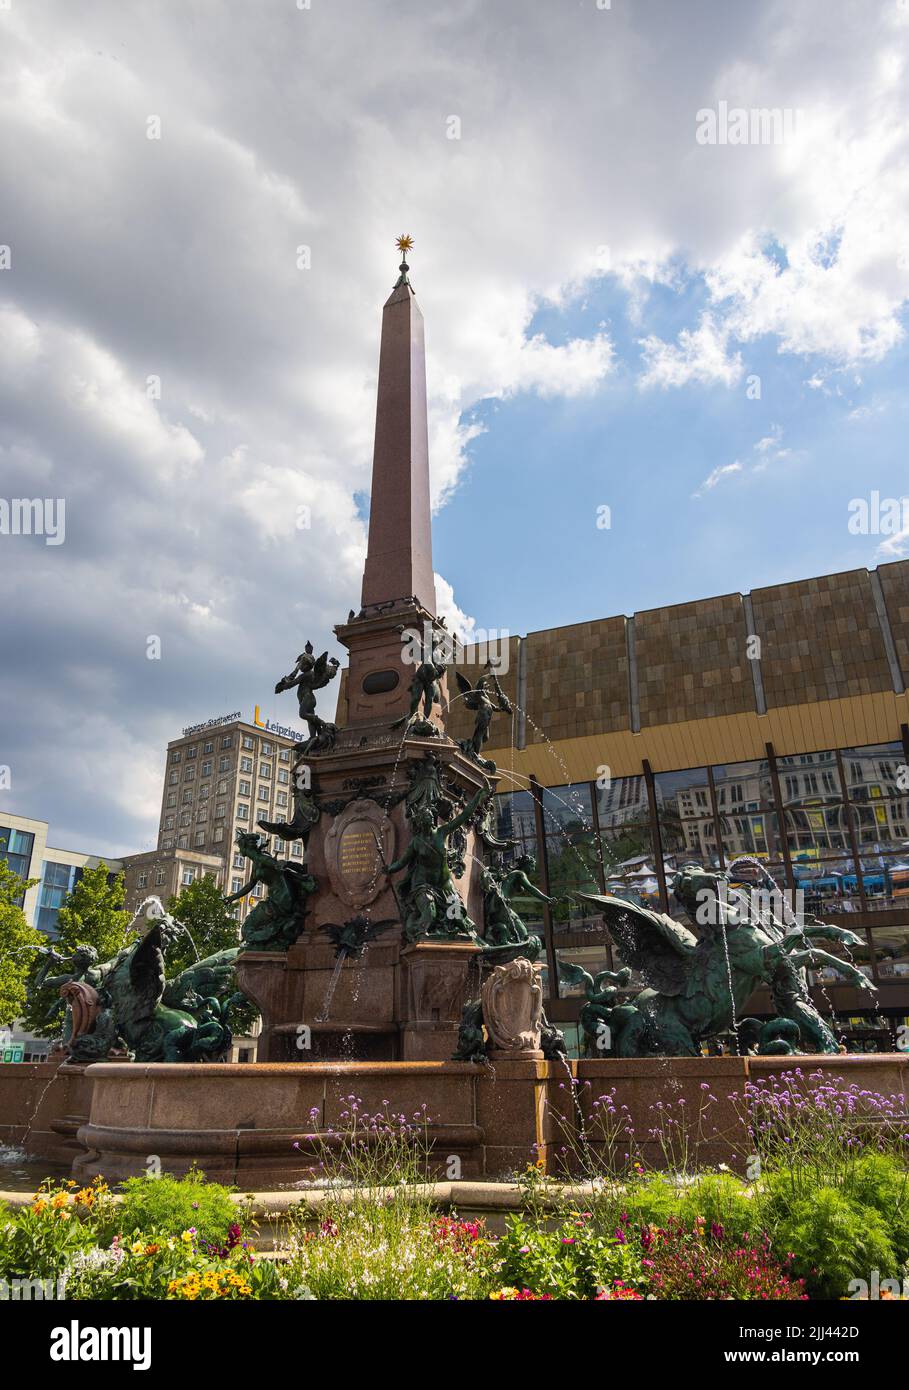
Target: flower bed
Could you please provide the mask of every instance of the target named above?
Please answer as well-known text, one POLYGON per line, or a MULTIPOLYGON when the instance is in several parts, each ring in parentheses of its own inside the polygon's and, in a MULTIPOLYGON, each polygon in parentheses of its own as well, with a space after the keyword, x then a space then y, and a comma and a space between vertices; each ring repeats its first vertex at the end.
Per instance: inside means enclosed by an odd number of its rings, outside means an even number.
POLYGON ((102 1179, 89 1186, 47 1181, 29 1204, 0 1215, 0 1281, 52 1284, 54 1296, 71 1299, 256 1300, 449 1300, 544 1301, 737 1300, 783 1301, 854 1296, 853 1281, 901 1281, 909 1268, 909 1171, 905 1122, 898 1101, 797 1071, 732 1098, 747 1117, 750 1144, 745 1177, 697 1166, 698 1135, 708 1133, 713 1097, 705 1093, 700 1113, 685 1120, 668 1106, 657 1105, 647 1140, 666 1144, 665 1171, 645 1173, 616 1096, 594 1097, 572 1167, 583 1166, 584 1185, 570 1185, 545 1175, 542 1162, 520 1175, 520 1208, 509 1213, 498 1236, 482 1221, 440 1214, 426 1185, 429 1121, 425 1107, 409 1118, 389 1111, 369 1114, 349 1096, 343 1132, 328 1134, 312 1175, 320 1194, 317 1221, 304 1200, 287 1209, 271 1250, 256 1250, 253 1205, 200 1176, 131 1179, 116 1200, 102 1179))

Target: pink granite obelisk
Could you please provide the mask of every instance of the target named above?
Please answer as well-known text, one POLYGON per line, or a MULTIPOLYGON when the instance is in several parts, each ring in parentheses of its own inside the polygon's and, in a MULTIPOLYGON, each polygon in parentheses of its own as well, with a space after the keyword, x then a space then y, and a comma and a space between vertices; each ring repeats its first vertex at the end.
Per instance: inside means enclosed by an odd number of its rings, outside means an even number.
POLYGON ((408 266, 404 259, 399 278, 383 309, 368 543, 362 589, 362 608, 413 598, 433 617, 436 610, 432 557, 425 360, 423 318, 407 275, 408 266))

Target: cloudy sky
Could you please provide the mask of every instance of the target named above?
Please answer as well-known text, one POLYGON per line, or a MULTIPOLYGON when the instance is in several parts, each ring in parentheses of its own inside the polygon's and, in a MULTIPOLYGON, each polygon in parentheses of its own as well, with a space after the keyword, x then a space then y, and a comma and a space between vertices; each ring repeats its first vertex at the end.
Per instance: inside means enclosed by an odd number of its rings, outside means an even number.
POLYGON ((412 277, 427 322, 438 588, 462 624, 521 632, 893 559, 909 551, 909 536, 852 535, 847 526, 850 499, 906 492, 906 302, 909 295, 909 2, 900 0, 447 0, 0 0, 0 498, 65 498, 65 542, 2 534, 2 751, 12 777, 0 807, 50 820, 52 844, 117 854, 153 846, 166 742, 188 724, 255 704, 290 723, 295 709, 269 693, 307 637, 339 654, 330 627, 358 603, 368 498, 380 308, 395 278, 394 236, 413 235, 412 277), (704 110, 778 111, 786 139, 706 144, 704 110), (311 529, 296 526, 300 506, 311 508, 311 529))

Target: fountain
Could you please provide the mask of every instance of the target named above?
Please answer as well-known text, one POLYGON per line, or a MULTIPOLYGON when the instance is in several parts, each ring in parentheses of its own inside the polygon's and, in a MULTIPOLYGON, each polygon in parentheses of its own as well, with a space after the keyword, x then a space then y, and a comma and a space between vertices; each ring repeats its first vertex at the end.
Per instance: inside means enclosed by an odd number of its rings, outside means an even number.
MULTIPOLYGON (((429 1133, 442 1172, 495 1177, 535 1160, 557 1171, 564 1126, 588 1142, 587 1096, 601 1086, 624 1090, 635 1122, 667 1088, 695 1109, 705 1079, 720 1094, 741 1088, 748 1076, 782 1066, 776 1054, 816 1041, 800 982, 806 968, 819 962, 852 969, 813 946, 812 936, 836 933, 755 919, 723 899, 715 923, 696 935, 670 918, 611 895, 577 895, 601 912, 624 961, 644 978, 648 988, 628 999, 629 970, 573 975, 588 995, 580 1017, 594 1055, 574 1062, 543 1010, 539 940, 528 932, 511 899, 538 892, 494 832, 489 811, 501 774, 484 752, 494 720, 515 714, 490 660, 472 682, 458 672, 459 698, 476 717, 471 737, 457 741, 446 733, 451 635, 437 614, 432 562, 422 319, 404 262, 383 314, 369 536, 360 607, 334 630, 349 659, 336 723, 317 715, 317 693, 339 677, 340 662, 307 642, 275 693, 294 693, 309 735, 295 747, 292 817, 238 834, 237 848, 250 862, 249 880, 228 902, 263 887, 229 962, 243 991, 263 1015, 257 1063, 211 1066, 199 1059, 223 1054, 223 978, 197 1018, 190 997, 165 998, 160 917, 128 950, 129 962, 86 983, 105 995, 99 1014, 128 1049, 133 1063, 99 1061, 84 1070, 91 1115, 79 1128, 74 1175, 113 1179, 144 1171, 151 1155, 167 1170, 181 1172, 195 1162, 211 1177, 261 1188, 305 1178, 326 1131, 339 1123, 352 1090, 370 1111, 414 1112, 425 1102, 433 1117, 429 1133), (739 1016, 756 983, 770 983, 781 1016, 772 1037, 739 1016), (731 1027, 762 1056, 703 1057, 702 1044, 731 1027), (304 845, 307 866, 280 857, 271 837, 304 845)), ((875 1089, 905 1093, 907 1058, 835 1058, 824 1066, 873 1073, 875 1089)), ((673 885, 695 926, 697 894, 721 900, 722 878, 689 866, 673 885)), ((730 1161, 739 1118, 728 1106, 713 1157, 730 1161)), ((95 1021, 72 1044, 103 1058, 104 1039, 95 1021)))

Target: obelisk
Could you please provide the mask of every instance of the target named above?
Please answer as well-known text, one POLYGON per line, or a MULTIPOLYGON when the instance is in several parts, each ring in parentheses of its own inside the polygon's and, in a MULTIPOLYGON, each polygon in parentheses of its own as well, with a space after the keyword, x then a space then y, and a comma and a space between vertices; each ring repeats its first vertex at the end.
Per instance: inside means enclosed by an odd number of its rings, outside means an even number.
MULTIPOLYGON (((370 515, 360 611, 335 629, 338 640, 350 650, 346 687, 346 723, 359 724, 390 722, 408 713, 415 641, 430 650, 437 615, 432 554, 425 357, 423 318, 410 283, 406 255, 413 242, 405 235, 396 242, 403 255, 398 279, 383 308, 378 380, 370 515)), ((431 718, 441 724, 441 709, 438 705, 431 718)))
POLYGON ((409 281, 406 254, 410 238, 398 238, 404 252, 399 279, 383 308, 367 555, 362 586, 362 609, 415 597, 420 606, 435 616, 435 593, 432 558, 425 358, 423 317, 409 281))

